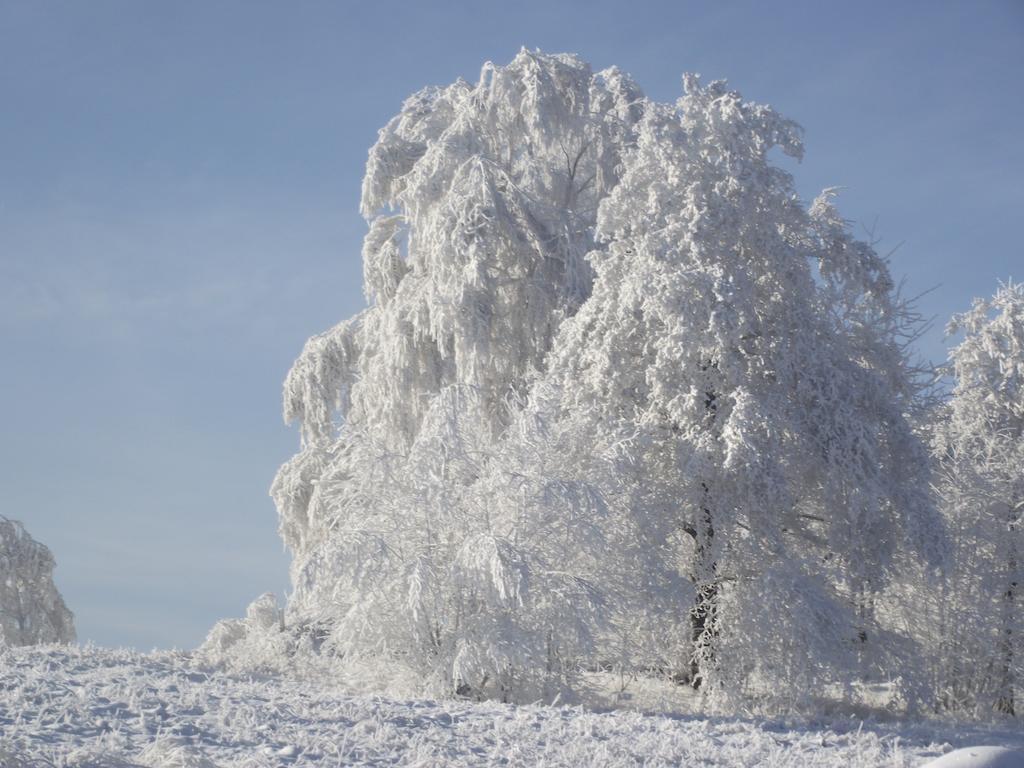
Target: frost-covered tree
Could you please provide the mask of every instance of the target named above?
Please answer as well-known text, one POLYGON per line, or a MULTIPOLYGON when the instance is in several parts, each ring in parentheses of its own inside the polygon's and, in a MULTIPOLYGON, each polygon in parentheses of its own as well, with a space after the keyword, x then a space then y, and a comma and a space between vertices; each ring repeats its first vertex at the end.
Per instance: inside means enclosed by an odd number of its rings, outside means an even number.
POLYGON ((549 362, 547 378, 559 392, 562 418, 587 420, 592 444, 630 438, 640 470, 634 474, 633 514, 661 528, 671 519, 681 543, 685 571, 693 584, 686 663, 691 682, 734 691, 759 679, 778 694, 837 678, 868 637, 870 594, 888 579, 895 549, 905 546, 932 559, 940 549, 941 531, 926 494, 927 457, 906 419, 916 391, 900 342, 902 311, 884 260, 849 235, 826 193, 807 210, 800 204, 788 174, 768 162, 771 148, 800 157, 800 129, 769 108, 744 101, 720 82, 702 86, 691 76, 677 105, 647 105, 635 149, 625 154, 623 179, 599 208, 598 235, 604 244, 589 255, 597 273, 593 295, 563 328, 549 362))
MULTIPOLYGON (((642 94, 629 79, 613 69, 595 74, 575 57, 523 52, 508 67, 485 65, 478 83, 427 89, 409 98, 370 151, 361 207, 370 225, 363 246, 364 285, 370 308, 308 343, 285 384, 285 418, 302 421, 302 451, 281 469, 272 489, 286 543, 295 552, 290 621, 322 622, 336 628, 336 641, 349 657, 383 651, 424 664, 443 686, 508 687, 499 680, 532 645, 524 637, 554 635, 542 627, 516 636, 508 627, 526 630, 510 617, 538 611, 571 618, 576 612, 568 586, 547 591, 507 528, 487 521, 485 495, 470 492, 495 457, 495 438, 513 422, 511 402, 524 394, 532 374, 541 369, 558 326, 590 293, 591 269, 583 257, 592 248, 597 206, 615 184, 623 150, 639 117, 642 94)), ((573 506, 588 494, 566 486, 564 503, 573 506)), ((537 489, 552 503, 558 490, 537 489)), ((530 492, 517 490, 525 506, 530 492)))
POLYGON ((939 646, 933 653, 943 661, 939 692, 947 706, 959 708, 992 709, 1009 715, 1019 711, 1024 649, 1021 601, 1024 495, 1024 286, 1007 282, 988 300, 976 300, 970 312, 954 316, 947 329, 951 334, 962 331, 965 337, 949 354, 955 389, 936 430, 936 445, 942 469, 939 489, 952 531, 954 546, 951 571, 939 605, 939 646))
POLYGON ((346 662, 370 656, 411 672, 439 691, 508 698, 553 697, 587 664, 671 668, 708 690, 738 693, 760 682, 789 692, 834 679, 857 657, 879 667, 893 647, 872 618, 872 595, 886 582, 898 548, 933 557, 941 535, 925 493, 927 461, 906 419, 916 393, 900 342, 902 311, 883 258, 850 236, 826 193, 808 209, 797 199, 790 176, 767 159, 772 147, 800 156, 799 128, 773 111, 691 77, 677 105, 652 103, 614 68, 596 74, 575 57, 522 52, 506 67, 485 66, 479 81, 424 90, 407 101, 370 151, 361 207, 370 227, 362 246, 367 310, 308 342, 285 383, 285 418, 301 421, 302 449, 279 473, 272 489, 285 541, 294 553, 288 624, 314 624, 346 662))
POLYGON ((0 517, 0 643, 17 646, 45 643, 70 643, 76 640, 72 614, 67 608, 53 582, 54 559, 49 548, 31 538, 20 522, 0 517))

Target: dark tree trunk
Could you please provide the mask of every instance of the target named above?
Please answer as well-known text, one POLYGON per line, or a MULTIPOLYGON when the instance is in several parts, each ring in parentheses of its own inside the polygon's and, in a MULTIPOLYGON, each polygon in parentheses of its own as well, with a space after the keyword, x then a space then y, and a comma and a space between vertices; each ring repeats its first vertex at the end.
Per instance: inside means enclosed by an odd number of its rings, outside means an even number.
POLYGON ((1016 612, 1018 555, 1015 538, 1017 525, 1017 504, 1011 503, 1008 515, 1008 539, 1009 547, 1007 559, 1007 566, 1009 581, 1003 597, 1003 620, 1001 648, 1002 662, 1001 677, 996 708, 998 712, 1012 716, 1016 714, 1015 698, 1014 649, 1014 639, 1013 630, 1016 612))
MULTIPOLYGON (((689 682, 694 689, 698 689, 707 681, 708 673, 715 663, 715 639, 717 635, 717 608, 718 594, 717 565, 714 552, 714 500, 707 481, 702 483, 703 495, 699 520, 694 527, 693 533, 696 559, 694 584, 695 588, 694 604, 690 611, 691 651, 689 666, 689 682)), ((718 395, 714 386, 708 381, 704 404, 708 428, 713 430, 717 419, 718 395)), ((701 366, 702 372, 717 369, 715 360, 710 360, 701 366)))
POLYGON ((714 524, 711 509, 705 506, 702 510, 702 519, 696 537, 696 551, 697 567, 695 583, 696 591, 694 604, 690 611, 690 622, 692 649, 691 653, 689 682, 694 689, 699 689, 707 676, 707 671, 714 665, 715 659, 714 641, 717 634, 717 607, 718 589, 716 569, 713 553, 714 524))
MULTIPOLYGON (((699 519, 684 526, 683 530, 694 540, 695 550, 693 573, 693 582, 695 590, 694 602, 689 612, 690 636, 690 655, 682 673, 674 678, 679 682, 689 683, 694 689, 698 689, 707 681, 708 673, 715 664, 715 642, 718 632, 718 603, 719 589, 714 541, 715 531, 713 492, 708 480, 701 482, 702 496, 699 511, 699 519)), ((707 429, 714 430, 717 417, 718 397, 712 384, 709 380, 706 385, 704 403, 707 429)), ((709 360, 700 366, 702 373, 718 368, 714 360, 709 360)))
POLYGON ((860 579, 854 591, 854 600, 855 612, 858 620, 856 637, 857 645, 856 649, 862 680, 866 682, 871 679, 870 650, 868 646, 869 638, 868 628, 874 615, 874 588, 869 579, 860 579))

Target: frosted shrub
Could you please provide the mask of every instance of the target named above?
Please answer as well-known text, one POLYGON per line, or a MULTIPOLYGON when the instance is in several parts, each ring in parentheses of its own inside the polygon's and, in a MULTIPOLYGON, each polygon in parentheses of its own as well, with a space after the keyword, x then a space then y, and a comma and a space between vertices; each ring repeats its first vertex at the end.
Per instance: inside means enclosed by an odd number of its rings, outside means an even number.
POLYGON ((271 593, 265 593, 248 605, 245 619, 225 619, 216 623, 196 653, 198 658, 205 663, 238 672, 278 672, 295 668, 296 643, 293 634, 285 631, 283 611, 278 607, 276 597, 271 593))

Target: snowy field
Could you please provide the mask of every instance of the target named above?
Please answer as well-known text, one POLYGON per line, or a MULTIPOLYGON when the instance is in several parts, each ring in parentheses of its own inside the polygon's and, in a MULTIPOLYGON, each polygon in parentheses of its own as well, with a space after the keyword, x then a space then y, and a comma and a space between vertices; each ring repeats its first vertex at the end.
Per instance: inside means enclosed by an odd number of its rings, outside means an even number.
POLYGON ((121 651, 50 646, 5 650, 0 665, 0 764, 7 768, 45 766, 195 768, 240 766, 375 765, 670 766, 917 766, 965 745, 1024 746, 1024 735, 1017 731, 954 726, 937 722, 897 725, 852 719, 802 723, 736 718, 702 718, 644 714, 637 712, 596 712, 578 708, 406 700, 342 693, 325 685, 209 674, 181 653, 138 654, 121 651))

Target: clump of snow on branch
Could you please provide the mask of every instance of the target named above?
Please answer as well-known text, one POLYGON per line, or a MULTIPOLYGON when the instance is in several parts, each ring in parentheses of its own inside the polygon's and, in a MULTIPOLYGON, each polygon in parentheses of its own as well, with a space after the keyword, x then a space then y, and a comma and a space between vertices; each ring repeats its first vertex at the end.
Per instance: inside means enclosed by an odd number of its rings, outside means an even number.
POLYGON ((31 645, 43 643, 72 643, 75 639, 73 616, 66 606, 53 581, 54 559, 49 549, 31 537, 20 522, 0 516, 0 643, 15 646, 31 645))

